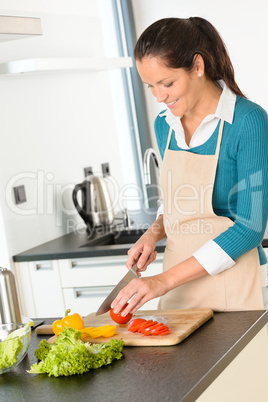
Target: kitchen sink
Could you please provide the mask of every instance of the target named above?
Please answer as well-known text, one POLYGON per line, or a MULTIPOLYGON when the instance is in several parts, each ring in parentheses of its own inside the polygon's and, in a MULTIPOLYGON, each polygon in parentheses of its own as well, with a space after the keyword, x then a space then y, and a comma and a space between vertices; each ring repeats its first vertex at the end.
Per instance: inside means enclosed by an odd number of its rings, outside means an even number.
POLYGON ((86 243, 81 246, 82 247, 102 246, 109 245, 123 245, 134 244, 141 236, 146 230, 147 229, 137 229, 127 230, 123 229, 125 230, 111 232, 90 240, 86 243))

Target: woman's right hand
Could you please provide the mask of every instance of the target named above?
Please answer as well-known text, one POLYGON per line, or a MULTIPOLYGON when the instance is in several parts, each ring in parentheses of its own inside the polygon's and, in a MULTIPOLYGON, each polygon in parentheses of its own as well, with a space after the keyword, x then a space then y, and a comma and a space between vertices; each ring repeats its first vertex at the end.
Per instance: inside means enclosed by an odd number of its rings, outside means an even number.
POLYGON ((157 252, 155 251, 156 243, 153 237, 146 233, 141 236, 139 240, 135 243, 133 247, 129 249, 128 254, 128 259, 126 265, 128 269, 131 269, 134 264, 137 263, 138 270, 137 272, 138 276, 141 276, 140 272, 144 272, 147 269, 148 265, 156 259, 157 252))
POLYGON ((139 272, 143 272, 147 269, 148 265, 156 259, 157 252, 155 250, 157 241, 162 240, 165 236, 163 221, 163 215, 160 215, 147 231, 143 234, 140 238, 128 252, 128 259, 126 265, 128 269, 131 269, 134 264, 137 263, 138 270, 137 275, 141 276, 139 272))

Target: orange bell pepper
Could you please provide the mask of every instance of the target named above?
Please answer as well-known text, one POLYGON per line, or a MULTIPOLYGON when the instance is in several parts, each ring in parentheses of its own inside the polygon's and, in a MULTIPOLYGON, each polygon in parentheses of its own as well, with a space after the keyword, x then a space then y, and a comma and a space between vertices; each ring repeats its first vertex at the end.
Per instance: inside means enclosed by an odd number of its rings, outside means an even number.
POLYGON ((57 320, 53 322, 52 327, 53 332, 57 335, 62 331, 65 326, 73 328, 78 330, 82 330, 84 327, 84 322, 80 314, 75 313, 71 315, 67 315, 69 314, 71 310, 69 308, 67 311, 66 309, 65 317, 61 320, 57 320))

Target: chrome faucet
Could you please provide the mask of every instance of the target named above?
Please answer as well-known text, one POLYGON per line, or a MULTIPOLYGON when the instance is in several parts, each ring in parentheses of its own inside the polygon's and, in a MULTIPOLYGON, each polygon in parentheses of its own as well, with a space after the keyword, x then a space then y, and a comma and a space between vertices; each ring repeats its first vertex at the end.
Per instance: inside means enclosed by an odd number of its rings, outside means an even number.
POLYGON ((152 157, 154 161, 154 162, 159 174, 159 162, 156 154, 154 150, 155 149, 149 148, 145 151, 144 158, 144 169, 145 183, 146 185, 151 184, 151 180, 150 163, 150 158, 152 157))

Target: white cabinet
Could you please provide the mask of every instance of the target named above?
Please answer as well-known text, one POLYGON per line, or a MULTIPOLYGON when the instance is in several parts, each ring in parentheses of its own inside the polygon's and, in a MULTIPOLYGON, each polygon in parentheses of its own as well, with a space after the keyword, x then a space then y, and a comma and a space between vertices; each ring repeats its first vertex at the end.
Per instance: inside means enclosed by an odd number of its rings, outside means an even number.
POLYGON ((22 315, 33 318, 38 317, 53 317, 62 316, 64 313, 64 307, 61 284, 58 266, 58 261, 39 261, 37 262, 29 262, 17 263, 15 268, 16 276, 16 281, 19 295, 20 305, 22 315))
POLYGON ((61 316, 64 311, 64 305, 62 295, 61 282, 58 267, 58 261, 41 261, 39 262, 29 262, 29 269, 31 282, 34 301, 36 314, 37 317, 54 316, 61 316))
MULTIPOLYGON (((127 272, 126 264, 127 256, 111 256, 109 257, 103 257, 46 261, 29 262, 15 263, 16 278, 22 314, 31 318, 40 317, 62 317, 68 307, 73 312, 77 312, 84 316, 96 311, 102 302, 127 272)), ((143 276, 150 276, 162 272, 162 268, 163 254, 158 254, 157 258, 149 267, 143 276)), ((145 304, 141 309, 157 309, 158 299, 154 299, 145 304)))

